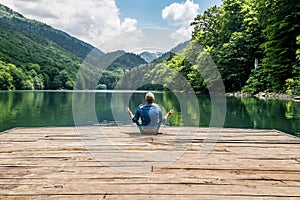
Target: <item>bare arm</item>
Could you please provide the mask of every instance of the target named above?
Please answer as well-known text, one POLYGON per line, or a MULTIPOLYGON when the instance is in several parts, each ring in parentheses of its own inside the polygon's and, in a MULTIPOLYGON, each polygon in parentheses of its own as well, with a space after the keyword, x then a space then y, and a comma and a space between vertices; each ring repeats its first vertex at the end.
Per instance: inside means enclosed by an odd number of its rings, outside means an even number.
POLYGON ((129 107, 127 107, 127 111, 131 119, 133 119, 134 116, 129 107))
POLYGON ((165 119, 167 120, 169 116, 173 114, 174 112, 175 111, 171 110, 165 115, 165 119))

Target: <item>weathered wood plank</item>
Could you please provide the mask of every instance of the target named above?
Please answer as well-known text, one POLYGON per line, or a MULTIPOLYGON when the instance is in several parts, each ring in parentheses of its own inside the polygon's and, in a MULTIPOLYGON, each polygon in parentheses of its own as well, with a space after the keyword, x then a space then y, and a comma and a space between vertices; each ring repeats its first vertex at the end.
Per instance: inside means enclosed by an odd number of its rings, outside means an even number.
POLYGON ((287 198, 296 199, 300 198, 300 139, 272 130, 220 129, 176 127, 162 128, 164 134, 155 136, 141 136, 137 131, 136 127, 126 127, 79 127, 77 131, 74 127, 54 128, 18 128, 0 134, 0 199, 38 199, 42 198, 57 199, 167 199, 175 198, 182 199, 267 199, 287 198), (156 157, 146 157, 142 159, 138 155, 148 154, 155 153, 152 155, 170 155, 174 153, 180 155, 175 160, 156 157), (211 145, 213 149, 202 158, 199 154, 206 145, 211 145), (172 161, 163 168, 158 168, 159 164, 172 161), (133 171, 138 167, 144 168, 139 172, 133 171))

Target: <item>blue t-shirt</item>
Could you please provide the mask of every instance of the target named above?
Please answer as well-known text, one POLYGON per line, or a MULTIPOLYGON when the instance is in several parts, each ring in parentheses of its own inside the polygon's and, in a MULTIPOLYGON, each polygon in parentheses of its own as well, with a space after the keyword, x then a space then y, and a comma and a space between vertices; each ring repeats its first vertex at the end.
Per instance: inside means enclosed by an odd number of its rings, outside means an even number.
POLYGON ((133 119, 132 120, 139 125, 140 125, 144 128, 150 129, 155 128, 159 128, 160 125, 165 122, 165 118, 162 115, 162 111, 160 107, 155 103, 146 103, 139 106, 138 105, 137 111, 136 111, 133 119))

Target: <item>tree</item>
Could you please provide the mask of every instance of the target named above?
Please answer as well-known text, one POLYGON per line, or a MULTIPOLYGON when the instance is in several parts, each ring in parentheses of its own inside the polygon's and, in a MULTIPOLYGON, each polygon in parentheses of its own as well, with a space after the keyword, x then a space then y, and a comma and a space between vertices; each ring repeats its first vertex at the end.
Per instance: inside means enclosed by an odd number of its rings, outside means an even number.
POLYGON ((3 90, 13 90, 14 88, 13 83, 12 85, 13 79, 13 78, 9 73, 4 71, 0 71, 0 89, 3 90))
POLYGON ((219 33, 220 32, 218 32, 221 26, 221 14, 222 12, 221 7, 214 6, 204 11, 203 15, 198 15, 191 24, 191 26, 194 26, 194 30, 192 34, 192 38, 200 43, 203 47, 210 46, 214 46, 218 44, 219 36, 218 38, 219 33))
POLYGON ((297 64, 295 53, 297 52, 297 47, 296 38, 299 34, 300 30, 299 19, 300 12, 299 14, 300 5, 298 0, 292 0, 288 1, 284 0, 256 0, 256 4, 255 4, 258 15, 257 16, 260 23, 264 27, 263 33, 266 40, 262 45, 265 55, 262 61, 262 66, 265 77, 267 81, 267 90, 277 92, 282 91, 287 79, 295 77, 299 74, 299 70, 292 70, 297 64))
POLYGON ((244 18, 244 13, 242 13, 243 6, 245 2, 245 0, 223 0, 222 11, 222 15, 220 16, 221 24, 219 39, 220 37, 220 43, 228 43, 233 33, 236 32, 242 31, 242 27, 244 18))
POLYGON ((8 71, 12 77, 13 78, 12 83, 14 89, 18 89, 19 90, 23 89, 22 81, 23 81, 25 77, 24 78, 23 70, 19 68, 18 69, 15 65, 11 64, 6 65, 8 66, 8 71))
POLYGON ((22 70, 18 68, 14 65, 12 64, 8 64, 4 62, 0 61, 0 70, 1 74, 0 89, 3 90, 10 90, 19 89, 23 89, 23 87, 22 83, 24 79, 24 75, 22 70))
POLYGON ((221 74, 226 88, 226 91, 230 92, 235 91, 240 91, 242 87, 246 81, 249 77, 251 70, 254 66, 254 60, 250 52, 251 46, 249 42, 248 37, 246 33, 244 24, 245 14, 243 10, 245 4, 245 0, 225 0, 222 7, 221 26, 219 32, 219 43, 216 47, 212 49, 212 55, 219 68, 221 74))

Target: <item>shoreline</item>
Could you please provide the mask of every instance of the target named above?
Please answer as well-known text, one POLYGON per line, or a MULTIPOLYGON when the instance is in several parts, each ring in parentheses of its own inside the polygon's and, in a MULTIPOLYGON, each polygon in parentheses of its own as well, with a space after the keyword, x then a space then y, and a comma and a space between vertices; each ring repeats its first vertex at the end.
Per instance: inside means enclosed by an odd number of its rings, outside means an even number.
MULTIPOLYGON (((251 94, 247 92, 228 92, 224 94, 227 97, 233 97, 250 98, 267 99, 289 100, 300 101, 300 95, 290 95, 285 93, 265 92, 260 92, 256 94, 251 94)), ((112 90, 0 90, 0 92, 63 92, 78 93, 82 92, 99 93, 116 93, 114 92, 126 93, 130 92, 131 93, 144 93, 148 91, 146 90, 116 90, 110 89, 112 90)), ((213 94, 215 93, 210 94, 202 93, 194 91, 174 91, 173 92, 178 93, 193 93, 201 95, 224 95, 222 94, 213 94)), ((166 92, 171 92, 173 91, 155 91, 155 92, 159 93, 166 92)))
POLYGON ((232 97, 247 98, 257 98, 262 100, 267 99, 276 99, 281 100, 296 101, 296 102, 300 101, 300 96, 295 95, 291 95, 283 93, 264 92, 260 92, 254 95, 253 95, 249 93, 235 92, 231 92, 233 93, 228 93, 224 94, 228 97, 232 97))

